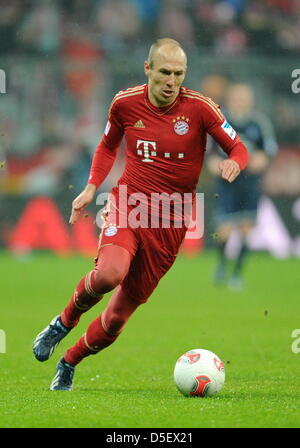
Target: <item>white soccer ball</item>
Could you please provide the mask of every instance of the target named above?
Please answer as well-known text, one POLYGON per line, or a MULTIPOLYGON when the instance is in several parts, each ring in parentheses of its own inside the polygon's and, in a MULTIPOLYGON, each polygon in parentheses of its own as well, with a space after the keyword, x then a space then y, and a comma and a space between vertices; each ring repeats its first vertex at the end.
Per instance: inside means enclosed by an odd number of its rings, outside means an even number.
POLYGON ((225 378, 225 371, 224 364, 216 354, 208 350, 202 349, 194 349, 187 352, 180 357, 176 363, 174 371, 174 381, 179 391, 186 396, 198 396, 202 397, 211 396, 215 394, 221 390, 224 384, 225 378))

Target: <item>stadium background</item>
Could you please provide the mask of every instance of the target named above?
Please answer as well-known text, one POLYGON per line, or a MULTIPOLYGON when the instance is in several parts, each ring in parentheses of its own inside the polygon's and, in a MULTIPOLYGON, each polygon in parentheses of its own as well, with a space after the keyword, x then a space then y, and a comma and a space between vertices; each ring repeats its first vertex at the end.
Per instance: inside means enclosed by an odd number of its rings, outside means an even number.
MULTIPOLYGON (((295 0, 269 0, 261 1, 231 0, 221 1, 199 0, 90 0, 24 1, 14 0, 1 3, 0 34, 0 68, 6 73, 6 93, 0 94, 0 152, 1 156, 0 187, 0 243, 2 248, 9 248, 19 255, 26 253, 33 247, 61 246, 60 252, 79 251, 92 254, 98 229, 94 226, 92 216, 98 210, 92 206, 89 210, 91 222, 86 221, 76 233, 83 235, 81 243, 65 226, 66 239, 62 234, 60 243, 47 242, 47 236, 42 230, 43 222, 35 237, 29 229, 14 233, 22 215, 34 198, 50 198, 52 203, 41 201, 27 213, 51 216, 53 228, 55 220, 50 209, 55 203, 66 224, 72 200, 85 185, 93 152, 103 132, 108 106, 115 93, 130 86, 146 82, 142 67, 151 42, 158 37, 169 36, 180 41, 188 53, 189 69, 184 85, 200 91, 203 79, 218 72, 233 80, 247 82, 255 89, 259 109, 266 113, 272 120, 280 149, 264 178, 264 192, 271 201, 271 210, 262 221, 260 228, 273 228, 273 235, 266 243, 264 230, 257 232, 253 248, 269 250, 272 254, 283 258, 292 255, 300 256, 300 158, 299 95, 292 92, 292 71, 298 68, 300 45, 300 3, 295 0)), ((205 167, 198 189, 205 192, 205 247, 213 246, 211 211, 213 207, 212 180, 205 167)), ((107 191, 116 181, 124 164, 121 150, 119 159, 109 178, 99 191, 107 191)))

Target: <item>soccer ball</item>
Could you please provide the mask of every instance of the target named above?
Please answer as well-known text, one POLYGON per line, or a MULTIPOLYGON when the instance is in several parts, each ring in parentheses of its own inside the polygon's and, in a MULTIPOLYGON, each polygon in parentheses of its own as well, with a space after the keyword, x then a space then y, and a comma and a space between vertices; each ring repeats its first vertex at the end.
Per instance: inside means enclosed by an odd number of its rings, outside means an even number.
POLYGON ((176 363, 174 371, 174 381, 179 391, 186 396, 198 396, 202 397, 211 396, 215 394, 221 390, 224 384, 225 378, 225 373, 224 364, 216 354, 208 350, 202 349, 194 349, 187 352, 180 357, 176 363))

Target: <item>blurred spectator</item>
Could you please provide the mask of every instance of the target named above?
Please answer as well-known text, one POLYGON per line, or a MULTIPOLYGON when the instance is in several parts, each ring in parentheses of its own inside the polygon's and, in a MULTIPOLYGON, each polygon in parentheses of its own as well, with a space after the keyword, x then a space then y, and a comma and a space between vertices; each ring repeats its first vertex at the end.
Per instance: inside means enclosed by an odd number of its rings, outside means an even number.
MULTIPOLYGON (((5 192, 27 194, 21 187, 29 176, 30 166, 35 167, 35 181, 38 177, 35 164, 41 163, 45 153, 52 151, 55 159, 61 148, 68 148, 68 154, 73 154, 74 158, 66 156, 66 163, 59 173, 50 176, 57 185, 52 191, 64 190, 68 182, 67 178, 73 162, 84 146, 91 154, 98 142, 106 122, 106 109, 112 98, 113 92, 145 81, 137 69, 143 62, 145 47, 157 37, 169 36, 179 40, 200 67, 188 72, 187 84, 192 88, 198 88, 198 79, 213 71, 241 79, 243 74, 247 74, 247 82, 253 76, 263 84, 264 94, 261 98, 262 106, 273 115, 280 143, 296 144, 300 139, 298 96, 290 94, 290 70, 298 67, 285 68, 281 60, 276 61, 274 55, 294 56, 300 47, 300 2, 296 0, 251 0, 29 0, 25 2, 20 0, 0 1, 0 68, 5 70, 7 79, 7 94, 0 94, 0 106, 2 143, 7 151, 8 168, 5 172, 5 192), (19 164, 25 165, 23 182, 19 164), (287 78, 284 86, 282 82, 283 75, 287 78), (265 55, 273 59, 266 62, 265 55)), ((218 103, 222 103, 221 92, 227 89, 227 80, 217 76, 205 90, 215 89, 208 94, 218 103)))
POLYGON ((17 50, 17 35, 16 30, 20 23, 21 23, 23 11, 26 7, 21 0, 12 0, 8 2, 5 0, 0 0, 0 54, 2 53, 6 54, 17 50))
POLYGON ((96 28, 100 34, 101 44, 105 51, 109 53, 110 52, 123 51, 136 44, 135 40, 141 28, 141 22, 137 10, 132 2, 128 0, 106 0, 99 2, 98 9, 96 12, 96 28))
POLYGON ((195 45, 195 33, 192 21, 190 16, 188 13, 188 8, 184 6, 186 6, 187 2, 180 0, 172 1, 174 0, 166 0, 163 3, 161 12, 158 24, 158 35, 165 37, 167 36, 176 40, 180 41, 184 48, 189 49, 195 45))
POLYGON ((38 2, 34 2, 33 6, 26 13, 18 34, 20 46, 27 50, 30 50, 46 56, 50 54, 56 53, 59 49, 61 41, 61 32, 62 20, 57 2, 54 2, 50 0, 41 0, 38 2))
POLYGON ((157 17, 159 13, 162 2, 159 0, 131 0, 135 7, 141 19, 144 23, 145 24, 149 23, 152 24, 157 20, 157 17))

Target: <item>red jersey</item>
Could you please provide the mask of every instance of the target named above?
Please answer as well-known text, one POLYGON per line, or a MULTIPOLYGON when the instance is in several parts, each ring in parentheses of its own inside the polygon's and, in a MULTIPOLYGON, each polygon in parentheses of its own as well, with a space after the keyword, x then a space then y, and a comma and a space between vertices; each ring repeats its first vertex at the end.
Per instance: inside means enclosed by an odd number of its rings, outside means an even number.
POLYGON ((108 173, 122 139, 125 135, 126 143, 126 162, 125 169, 118 183, 120 185, 127 185, 128 193, 139 192, 149 195, 154 192, 171 194, 175 192, 182 193, 194 192, 196 187, 202 166, 206 147, 207 134, 211 135, 228 155, 239 163, 241 169, 245 168, 248 158, 248 152, 233 129, 226 121, 219 108, 210 98, 206 97, 195 91, 182 87, 178 96, 172 104, 162 108, 155 107, 148 99, 148 85, 146 84, 119 92, 114 98, 110 107, 108 120, 102 141, 98 147, 93 160, 89 181, 98 187, 108 173), (107 156, 111 161, 106 163, 107 156))
POLYGON ((144 227, 148 227, 150 216, 165 220, 163 225, 168 225, 169 219, 174 223, 180 223, 190 215, 190 208, 194 200, 195 192, 203 162, 206 146, 207 134, 210 134, 230 157, 238 162, 242 170, 249 159, 247 150, 234 130, 225 119, 218 106, 211 99, 182 86, 179 94, 173 103, 162 108, 155 107, 148 99, 148 85, 145 84, 119 92, 112 101, 103 138, 94 155, 89 181, 98 187, 106 177, 115 159, 117 150, 124 135, 126 140, 126 163, 124 171, 117 186, 126 185, 126 196, 123 196, 118 187, 113 188, 113 208, 117 208, 122 216, 127 215, 126 207, 131 211, 133 206, 139 206, 144 227), (166 194, 161 202, 153 196, 166 194))

